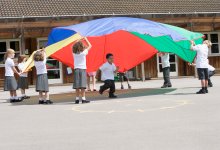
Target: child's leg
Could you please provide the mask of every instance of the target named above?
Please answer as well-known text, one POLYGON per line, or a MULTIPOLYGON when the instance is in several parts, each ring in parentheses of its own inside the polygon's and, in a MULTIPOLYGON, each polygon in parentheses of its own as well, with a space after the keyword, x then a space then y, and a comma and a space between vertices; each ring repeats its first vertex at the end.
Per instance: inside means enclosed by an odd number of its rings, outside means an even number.
POLYGON ((76 89, 76 100, 79 100, 80 89, 76 89))
POLYGON ((88 90, 89 92, 91 90, 90 85, 90 76, 87 76, 87 80, 88 90))
POLYGON ((14 92, 12 91, 10 91, 10 99, 14 99, 14 92))
POLYGON ((110 88, 110 83, 111 85, 110 80, 106 80, 105 82, 104 80, 104 85, 100 86, 99 94, 100 93, 101 94, 106 90, 109 88, 110 88))
POLYGON ((94 75, 92 77, 93 89, 94 90, 96 90, 96 79, 94 75))
POLYGON ((113 80, 110 82, 110 86, 109 97, 113 97, 115 92, 115 82, 113 80))
POLYGON ((39 100, 42 101, 43 99, 43 92, 40 91, 39 94, 39 100))
POLYGON ((81 92, 82 100, 85 100, 85 89, 81 89, 81 92))
POLYGON ((25 89, 21 89, 21 93, 24 98, 25 95, 25 89))

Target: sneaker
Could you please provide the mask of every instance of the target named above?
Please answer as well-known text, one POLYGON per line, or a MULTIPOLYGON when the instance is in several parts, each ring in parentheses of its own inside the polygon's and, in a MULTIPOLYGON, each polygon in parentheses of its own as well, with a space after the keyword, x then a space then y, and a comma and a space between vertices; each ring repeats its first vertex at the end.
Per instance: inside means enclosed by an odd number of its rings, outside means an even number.
POLYGON ((167 88, 169 86, 167 84, 163 84, 165 85, 161 86, 161 88, 167 88))
POLYGON ((53 104, 53 102, 51 100, 47 100, 43 103, 46 104, 53 104))
POLYGON ((79 104, 79 100, 75 100, 75 104, 79 104))
POLYGON ((131 89, 131 87, 132 86, 128 85, 128 89, 131 89))
POLYGON ((117 98, 117 96, 113 94, 114 95, 109 95, 109 98, 117 98))
POLYGON ((208 89, 206 89, 205 92, 208 93, 208 89))
POLYGON ((90 103, 90 101, 88 100, 82 100, 82 104, 86 103, 90 103))
POLYGON ((168 84, 168 87, 172 87, 172 84, 168 84))
POLYGON ((122 84, 121 89, 124 89, 124 86, 122 84))
POLYGON ((201 89, 197 92, 195 93, 197 94, 206 94, 206 91, 202 89, 201 89))

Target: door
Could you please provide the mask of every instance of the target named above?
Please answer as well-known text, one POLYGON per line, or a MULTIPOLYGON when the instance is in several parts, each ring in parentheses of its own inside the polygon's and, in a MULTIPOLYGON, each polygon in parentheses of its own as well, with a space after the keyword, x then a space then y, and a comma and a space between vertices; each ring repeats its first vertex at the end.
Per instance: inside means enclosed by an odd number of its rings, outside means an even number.
MULTIPOLYGON (((170 53, 170 76, 178 76, 178 65, 177 56, 174 54, 170 53)), ((162 67, 161 56, 160 58, 157 54, 157 63, 158 73, 158 77, 163 77, 162 67)))
MULTIPOLYGON (((49 84, 63 83, 62 68, 62 63, 61 63, 58 61, 50 57, 47 60, 47 64, 48 76, 48 80, 49 84)), ((47 38, 38 38, 37 41, 38 43, 38 47, 36 48, 40 49, 41 47, 45 47, 47 43, 47 38)))

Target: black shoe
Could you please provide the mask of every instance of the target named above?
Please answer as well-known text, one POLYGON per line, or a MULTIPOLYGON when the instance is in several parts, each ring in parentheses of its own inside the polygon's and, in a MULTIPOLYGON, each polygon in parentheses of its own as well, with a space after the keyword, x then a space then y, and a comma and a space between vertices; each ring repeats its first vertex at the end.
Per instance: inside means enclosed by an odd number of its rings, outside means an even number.
POLYGON ((82 104, 86 103, 90 103, 90 101, 88 100, 82 100, 82 104))
POLYGON ((122 84, 121 89, 124 89, 124 86, 122 84))
POLYGON ((208 89, 206 89, 205 92, 208 93, 208 89))
POLYGON ((44 101, 43 100, 39 100, 38 104, 44 104, 44 101))
POLYGON ((128 85, 128 89, 131 89, 131 87, 132 86, 128 85))
POLYGON ((79 100, 75 100, 75 104, 79 104, 79 100))
POLYGON ((28 96, 24 96, 21 98, 26 99, 30 99, 30 97, 28 96))
POLYGON ((102 96, 103 92, 103 91, 101 87, 100 88, 99 92, 102 96))
POLYGON ((10 103, 14 103, 15 101, 15 99, 10 99, 10 103))
POLYGON ((114 95, 109 95, 109 98, 117 98, 117 96, 113 94, 114 95))
POLYGON ((197 94, 206 94, 206 91, 202 89, 201 89, 197 92, 195 93, 197 94))
POLYGON ((53 102, 51 100, 47 100, 43 103, 46 104, 53 104, 53 102))
POLYGON ((19 97, 18 99, 14 99, 13 101, 14 103, 18 102, 22 102, 23 100, 23 98, 19 97))
POLYGON ((213 87, 213 84, 208 84, 208 87, 213 87))
POLYGON ((169 86, 167 84, 163 84, 165 85, 161 86, 161 88, 167 88, 169 86))
POLYGON ((168 84, 168 87, 172 87, 172 84, 168 84))

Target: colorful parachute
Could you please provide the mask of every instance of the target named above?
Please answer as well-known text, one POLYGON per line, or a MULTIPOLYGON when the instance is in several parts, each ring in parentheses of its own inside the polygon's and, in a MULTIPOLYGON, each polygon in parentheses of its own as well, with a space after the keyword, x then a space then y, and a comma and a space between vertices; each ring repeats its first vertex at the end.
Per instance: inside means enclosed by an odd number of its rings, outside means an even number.
MULTIPOLYGON (((89 55, 87 57, 87 72, 96 71, 103 62, 105 62, 105 55, 108 53, 113 53, 115 57, 115 63, 120 69, 119 71, 123 72, 132 68, 142 62, 150 58, 158 52, 166 52, 173 53, 177 55, 185 61, 192 62, 196 54, 196 52, 190 50, 190 40, 194 40, 198 43, 201 43, 203 34, 199 33, 191 32, 187 30, 177 27, 169 25, 138 18, 122 17, 113 17, 109 18, 106 18, 94 20, 74 25, 63 27, 53 28, 48 38, 48 45, 49 47, 55 44, 64 42, 72 37, 76 39, 80 38, 79 34, 80 35, 88 38, 92 45, 92 49, 89 51, 89 55)), ((72 67, 74 66, 73 62, 72 47, 75 41, 73 39, 72 42, 66 42, 66 44, 61 45, 53 50, 55 53, 50 56, 62 62, 67 65, 72 67)))

